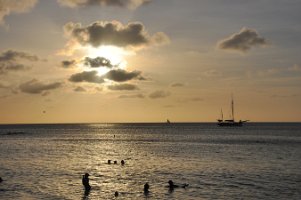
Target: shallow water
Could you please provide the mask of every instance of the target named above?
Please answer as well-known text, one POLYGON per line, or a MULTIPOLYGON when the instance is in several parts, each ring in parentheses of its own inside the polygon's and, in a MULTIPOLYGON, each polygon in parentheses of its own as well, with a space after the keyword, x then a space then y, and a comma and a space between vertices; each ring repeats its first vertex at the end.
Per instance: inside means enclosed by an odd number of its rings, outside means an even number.
POLYGON ((0 199, 115 199, 114 192, 119 191, 118 199, 301 199, 301 123, 250 123, 243 127, 218 127, 214 124, 201 124, 74 124, 38 125, 0 125, 0 175, 4 180, 0 185, 0 199), (92 189, 89 194, 85 196, 80 177, 86 172, 90 173, 90 182, 92 189), (169 179, 179 184, 188 183, 189 187, 185 189, 179 188, 171 192, 166 187, 169 179), (148 196, 143 195, 143 186, 147 181, 150 185, 150 192, 148 196), (118 161, 117 165, 106 163, 109 159, 118 161), (124 167, 119 164, 122 158, 126 163, 124 167))

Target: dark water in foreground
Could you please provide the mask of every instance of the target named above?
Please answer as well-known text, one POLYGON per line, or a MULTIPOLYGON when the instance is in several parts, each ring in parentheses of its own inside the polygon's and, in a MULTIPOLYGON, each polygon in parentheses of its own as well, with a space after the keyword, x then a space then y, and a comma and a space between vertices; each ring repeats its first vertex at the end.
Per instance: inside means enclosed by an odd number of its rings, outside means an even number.
POLYGON ((119 199, 250 199, 301 199, 301 123, 250 123, 243 127, 218 127, 214 124, 200 124, 91 124, 47 125, 0 125, 0 175, 4 180, 0 185, 0 199, 115 199, 114 192, 119 191, 119 199), (89 195, 85 196, 81 182, 81 177, 84 172, 89 172, 92 189, 89 195), (189 183, 189 187, 185 189, 176 189, 171 194, 165 186, 170 178, 176 183, 189 183), (146 197, 143 193, 143 186, 145 182, 149 182, 151 193, 146 197), (107 165, 107 159, 118 160, 118 165, 107 165), (124 167, 119 164, 122 158, 126 163, 124 167))

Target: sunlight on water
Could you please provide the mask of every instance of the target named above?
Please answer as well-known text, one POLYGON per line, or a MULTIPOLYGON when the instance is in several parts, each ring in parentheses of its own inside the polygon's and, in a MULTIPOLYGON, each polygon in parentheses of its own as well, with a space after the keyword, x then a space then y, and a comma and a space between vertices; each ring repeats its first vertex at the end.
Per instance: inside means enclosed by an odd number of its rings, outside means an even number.
POLYGON ((234 199, 238 198, 249 199, 300 199, 300 183, 301 133, 300 124, 295 125, 274 127, 276 125, 252 125, 237 129, 222 129, 212 124, 179 124, 168 126, 161 124, 92 124, 90 125, 67 125, 1 126, 0 133, 1 154, 0 169, 0 175, 4 180, 0 185, 0 199, 115 199, 114 195, 115 191, 119 192, 118 199, 234 199), (86 196, 81 182, 82 175, 86 172, 90 173, 90 183, 93 189, 86 196), (190 184, 186 189, 180 188, 170 192, 166 186, 169 179, 179 184, 186 183, 190 184), (150 193, 146 197, 143 192, 143 186, 147 181, 150 185, 150 193), (121 160, 125 160, 125 166, 120 165, 121 160), (112 160, 112 165, 108 164, 108 160, 112 160))

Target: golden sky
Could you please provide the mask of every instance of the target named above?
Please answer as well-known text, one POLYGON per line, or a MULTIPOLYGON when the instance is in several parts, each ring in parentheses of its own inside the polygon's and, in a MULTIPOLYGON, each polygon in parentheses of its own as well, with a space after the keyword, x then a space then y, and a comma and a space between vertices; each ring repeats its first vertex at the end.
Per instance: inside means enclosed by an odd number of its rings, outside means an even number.
POLYGON ((300 58, 301 46, 301 16, 300 11, 301 1, 266 0, 242 1, 233 0, 225 1, 199 0, 61 0, 0 0, 0 123, 59 123, 104 122, 163 122, 169 119, 173 122, 215 122, 223 108, 225 118, 229 115, 231 94, 234 98, 236 119, 248 119, 254 122, 301 122, 301 62, 300 58))

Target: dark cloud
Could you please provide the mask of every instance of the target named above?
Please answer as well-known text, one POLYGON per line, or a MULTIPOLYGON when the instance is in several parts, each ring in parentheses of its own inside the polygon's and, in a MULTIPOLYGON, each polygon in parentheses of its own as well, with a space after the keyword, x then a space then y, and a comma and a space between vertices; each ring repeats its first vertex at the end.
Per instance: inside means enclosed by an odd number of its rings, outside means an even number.
POLYGON ((8 62, 17 61, 21 59, 27 60, 30 61, 37 61, 40 59, 35 55, 33 55, 25 52, 10 50, 9 50, 2 52, 0 55, 0 62, 8 62))
POLYGON ((106 67, 111 68, 115 66, 113 65, 112 65, 110 60, 103 57, 98 57, 94 58, 86 57, 84 60, 84 64, 93 68, 102 67, 106 67))
POLYGON ((144 98, 146 97, 142 94, 135 94, 131 95, 120 95, 119 98, 144 98))
POLYGON ((265 38, 259 36, 259 35, 256 30, 249 29, 247 28, 242 28, 239 33, 236 33, 225 39, 221 41, 218 45, 219 48, 225 50, 234 50, 238 51, 245 52, 249 51, 252 47, 260 46, 264 46, 268 44, 265 38))
POLYGON ((115 81, 116 82, 123 82, 128 81, 133 79, 144 80, 145 80, 145 78, 141 76, 141 72, 140 71, 136 71, 128 72, 124 70, 120 69, 115 69, 117 70, 112 70, 108 72, 108 73, 104 75, 104 78, 115 81))
POLYGON ((86 92, 86 89, 80 86, 77 87, 73 90, 76 92, 86 92))
POLYGON ((173 83, 172 82, 171 87, 184 87, 186 85, 182 83, 173 83))
POLYGON ((72 7, 76 7, 95 6, 95 5, 102 6, 111 6, 124 7, 132 9, 134 9, 142 5, 150 2, 152 0, 58 0, 59 3, 64 6, 72 7))
POLYGON ((28 69, 30 68, 26 66, 25 65, 16 63, 12 63, 8 62, 9 63, 4 63, 0 62, 0 75, 5 74, 10 71, 22 71, 28 69))
POLYGON ((26 93, 35 94, 40 94, 44 92, 46 92, 50 90, 56 89, 62 86, 62 83, 58 82, 51 83, 47 84, 41 82, 35 79, 31 79, 33 80, 24 83, 19 86, 19 88, 22 92, 26 93))
POLYGON ((35 62, 39 60, 38 56, 24 52, 11 50, 9 50, 2 52, 0 55, 0 74, 5 74, 10 71, 19 71, 28 69, 30 68, 23 64, 24 60, 25 61, 35 62))
POLYGON ((71 75, 71 78, 70 76, 69 81, 74 82, 83 82, 98 83, 102 83, 104 82, 103 78, 97 75, 97 71, 83 71, 85 72, 78 73, 71 75))
POLYGON ((131 84, 118 84, 116 85, 110 85, 109 84, 108 89, 113 90, 136 90, 140 89, 135 85, 131 84))
POLYGON ((78 43, 84 46, 86 45, 90 45, 94 47, 98 47, 102 45, 112 45, 127 48, 125 47, 139 48, 154 45, 158 45, 163 44, 169 42, 168 37, 164 33, 160 32, 156 33, 152 36, 147 33, 143 24, 136 22, 125 25, 117 21, 110 22, 98 21, 86 27, 82 27, 82 25, 78 23, 78 24, 72 22, 68 23, 64 26, 65 33, 78 43))
POLYGON ((23 13, 28 11, 36 4, 37 0, 20 0, 22 1, 14 0, 0 0, 0 25, 4 23, 4 17, 11 14, 12 13, 23 13))
POLYGON ((64 68, 71 68, 75 66, 77 62, 75 61, 77 60, 65 60, 61 62, 61 66, 64 68))
POLYGON ((170 96, 170 92, 168 91, 159 90, 152 92, 149 96, 149 98, 156 99, 160 98, 164 98, 170 96))

